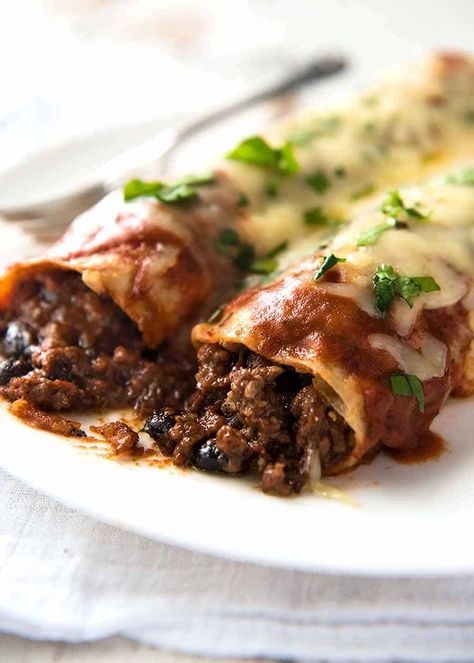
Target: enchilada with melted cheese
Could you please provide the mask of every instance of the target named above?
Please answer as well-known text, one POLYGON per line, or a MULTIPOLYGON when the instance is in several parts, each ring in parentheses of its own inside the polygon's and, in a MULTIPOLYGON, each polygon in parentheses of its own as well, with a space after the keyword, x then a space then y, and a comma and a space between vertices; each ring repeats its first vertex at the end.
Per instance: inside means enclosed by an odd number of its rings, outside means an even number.
MULTIPOLYGON (((450 393, 471 394, 474 381, 471 351, 474 195, 474 62, 466 56, 443 53, 328 112, 307 115, 261 136, 250 136, 233 148, 213 172, 183 178, 173 183, 133 181, 81 216, 45 257, 13 265, 0 280, 0 388, 3 398, 47 411, 92 410, 128 405, 149 416, 145 429, 159 449, 177 464, 236 474, 256 467, 264 490, 279 494, 298 493, 313 476, 338 474, 368 459, 383 446, 404 449, 414 446, 450 393)), ((134 432, 126 448, 142 449, 134 432)))

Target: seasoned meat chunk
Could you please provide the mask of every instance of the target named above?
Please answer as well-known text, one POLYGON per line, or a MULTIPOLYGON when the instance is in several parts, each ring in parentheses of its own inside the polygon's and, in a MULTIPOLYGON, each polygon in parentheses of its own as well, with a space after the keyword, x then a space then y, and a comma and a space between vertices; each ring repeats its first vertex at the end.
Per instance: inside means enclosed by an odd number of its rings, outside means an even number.
POLYGON ((244 348, 227 349, 217 345, 202 345, 198 352, 197 389, 188 400, 186 408, 180 412, 165 409, 153 413, 144 428, 156 442, 162 453, 171 456, 177 465, 192 465, 201 470, 234 474, 243 472, 253 466, 260 473, 262 490, 282 496, 300 492, 309 479, 312 465, 318 455, 323 467, 341 455, 349 453, 354 443, 352 430, 321 396, 314 387, 310 376, 274 364, 244 348))
POLYGON ((0 354, 5 358, 0 363, 0 393, 9 400, 26 399, 44 409, 53 411, 99 409, 110 407, 134 406, 138 411, 147 413, 168 403, 174 405, 190 390, 195 364, 189 344, 168 343, 153 351, 146 346, 136 325, 107 297, 100 297, 84 285, 79 274, 57 270, 40 273, 19 288, 13 309, 0 320, 0 354), (175 360, 179 353, 180 361, 175 360))

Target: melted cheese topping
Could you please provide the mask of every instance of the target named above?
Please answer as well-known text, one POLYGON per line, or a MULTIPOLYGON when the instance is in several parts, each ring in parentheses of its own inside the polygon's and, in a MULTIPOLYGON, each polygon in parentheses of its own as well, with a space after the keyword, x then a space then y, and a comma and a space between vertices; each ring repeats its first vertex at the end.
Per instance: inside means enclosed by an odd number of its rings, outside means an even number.
MULTIPOLYGON (((391 228, 380 235, 372 245, 357 246, 357 239, 370 228, 385 223, 388 216, 382 212, 382 197, 375 201, 370 209, 358 215, 353 222, 337 235, 325 253, 331 253, 347 261, 337 265, 343 282, 335 283, 322 281, 315 286, 355 300, 360 308, 373 316, 379 315, 374 306, 373 276, 378 266, 389 265, 402 276, 410 277, 431 276, 439 286, 439 291, 422 293, 413 299, 411 308, 402 298, 395 296, 390 305, 389 314, 396 332, 402 339, 409 337, 418 316, 423 309, 436 309, 451 306, 462 300, 473 305, 472 285, 474 278, 474 185, 444 184, 440 181, 400 188, 400 196, 405 206, 431 212, 426 219, 411 218, 402 213, 405 226, 401 228, 391 228)), ((443 375, 446 368, 446 346, 427 334, 421 340, 421 345, 417 350, 402 340, 383 334, 376 334, 369 338, 372 348, 391 353, 402 371, 416 375, 422 380, 443 375)))
POLYGON ((420 69, 412 67, 402 75, 391 79, 342 106, 323 112, 309 114, 266 135, 273 146, 291 140, 301 169, 296 176, 276 177, 278 193, 273 199, 266 194, 267 183, 276 178, 264 168, 227 161, 224 167, 250 200, 249 214, 241 229, 247 240, 254 244, 262 254, 283 240, 294 242, 311 235, 316 246, 320 236, 334 231, 330 223, 326 227, 305 225, 303 218, 306 210, 319 206, 329 220, 347 221, 384 188, 420 180, 442 170, 450 162, 474 154, 474 63, 467 59, 453 64, 449 58, 437 55, 420 69), (306 178, 316 173, 322 174, 328 183, 318 193, 308 185, 306 178))
POLYGON ((446 345, 427 333, 421 343, 420 351, 416 350, 407 344, 391 336, 384 334, 373 334, 369 336, 369 343, 375 349, 384 351, 389 353, 397 362, 398 367, 407 374, 415 374, 421 381, 435 377, 441 377, 445 374, 446 367, 447 349, 446 345))

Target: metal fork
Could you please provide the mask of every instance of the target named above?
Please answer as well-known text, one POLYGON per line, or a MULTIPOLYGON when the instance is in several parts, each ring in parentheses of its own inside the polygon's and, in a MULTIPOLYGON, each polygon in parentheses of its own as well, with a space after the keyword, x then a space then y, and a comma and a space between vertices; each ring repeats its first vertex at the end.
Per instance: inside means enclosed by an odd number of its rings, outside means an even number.
POLYGON ((161 131, 152 139, 128 150, 108 162, 97 174, 97 183, 76 192, 44 203, 0 210, 0 216, 10 221, 21 221, 24 228, 38 234, 43 230, 54 235, 77 215, 97 202, 112 190, 118 187, 133 176, 133 172, 149 164, 156 163, 163 169, 175 150, 191 137, 225 119, 262 102, 271 100, 309 84, 316 80, 323 79, 343 70, 347 64, 345 59, 340 55, 323 56, 312 61, 301 69, 293 72, 278 83, 177 128, 167 128, 161 131))

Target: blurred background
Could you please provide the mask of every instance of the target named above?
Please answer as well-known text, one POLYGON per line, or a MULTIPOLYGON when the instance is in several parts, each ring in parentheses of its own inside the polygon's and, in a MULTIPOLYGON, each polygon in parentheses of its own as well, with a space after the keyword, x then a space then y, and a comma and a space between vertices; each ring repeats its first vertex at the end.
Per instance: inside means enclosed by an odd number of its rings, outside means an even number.
POLYGON ((444 3, 431 0, 414 0, 404 3, 396 0, 123 0, 17 0, 0 4, 0 56, 3 86, 0 95, 0 169, 40 147, 73 135, 130 124, 169 122, 202 112, 275 80, 313 55, 330 50, 344 51, 351 59, 351 80, 364 80, 381 70, 437 47, 471 49, 474 3, 469 0, 453 0, 444 3))

